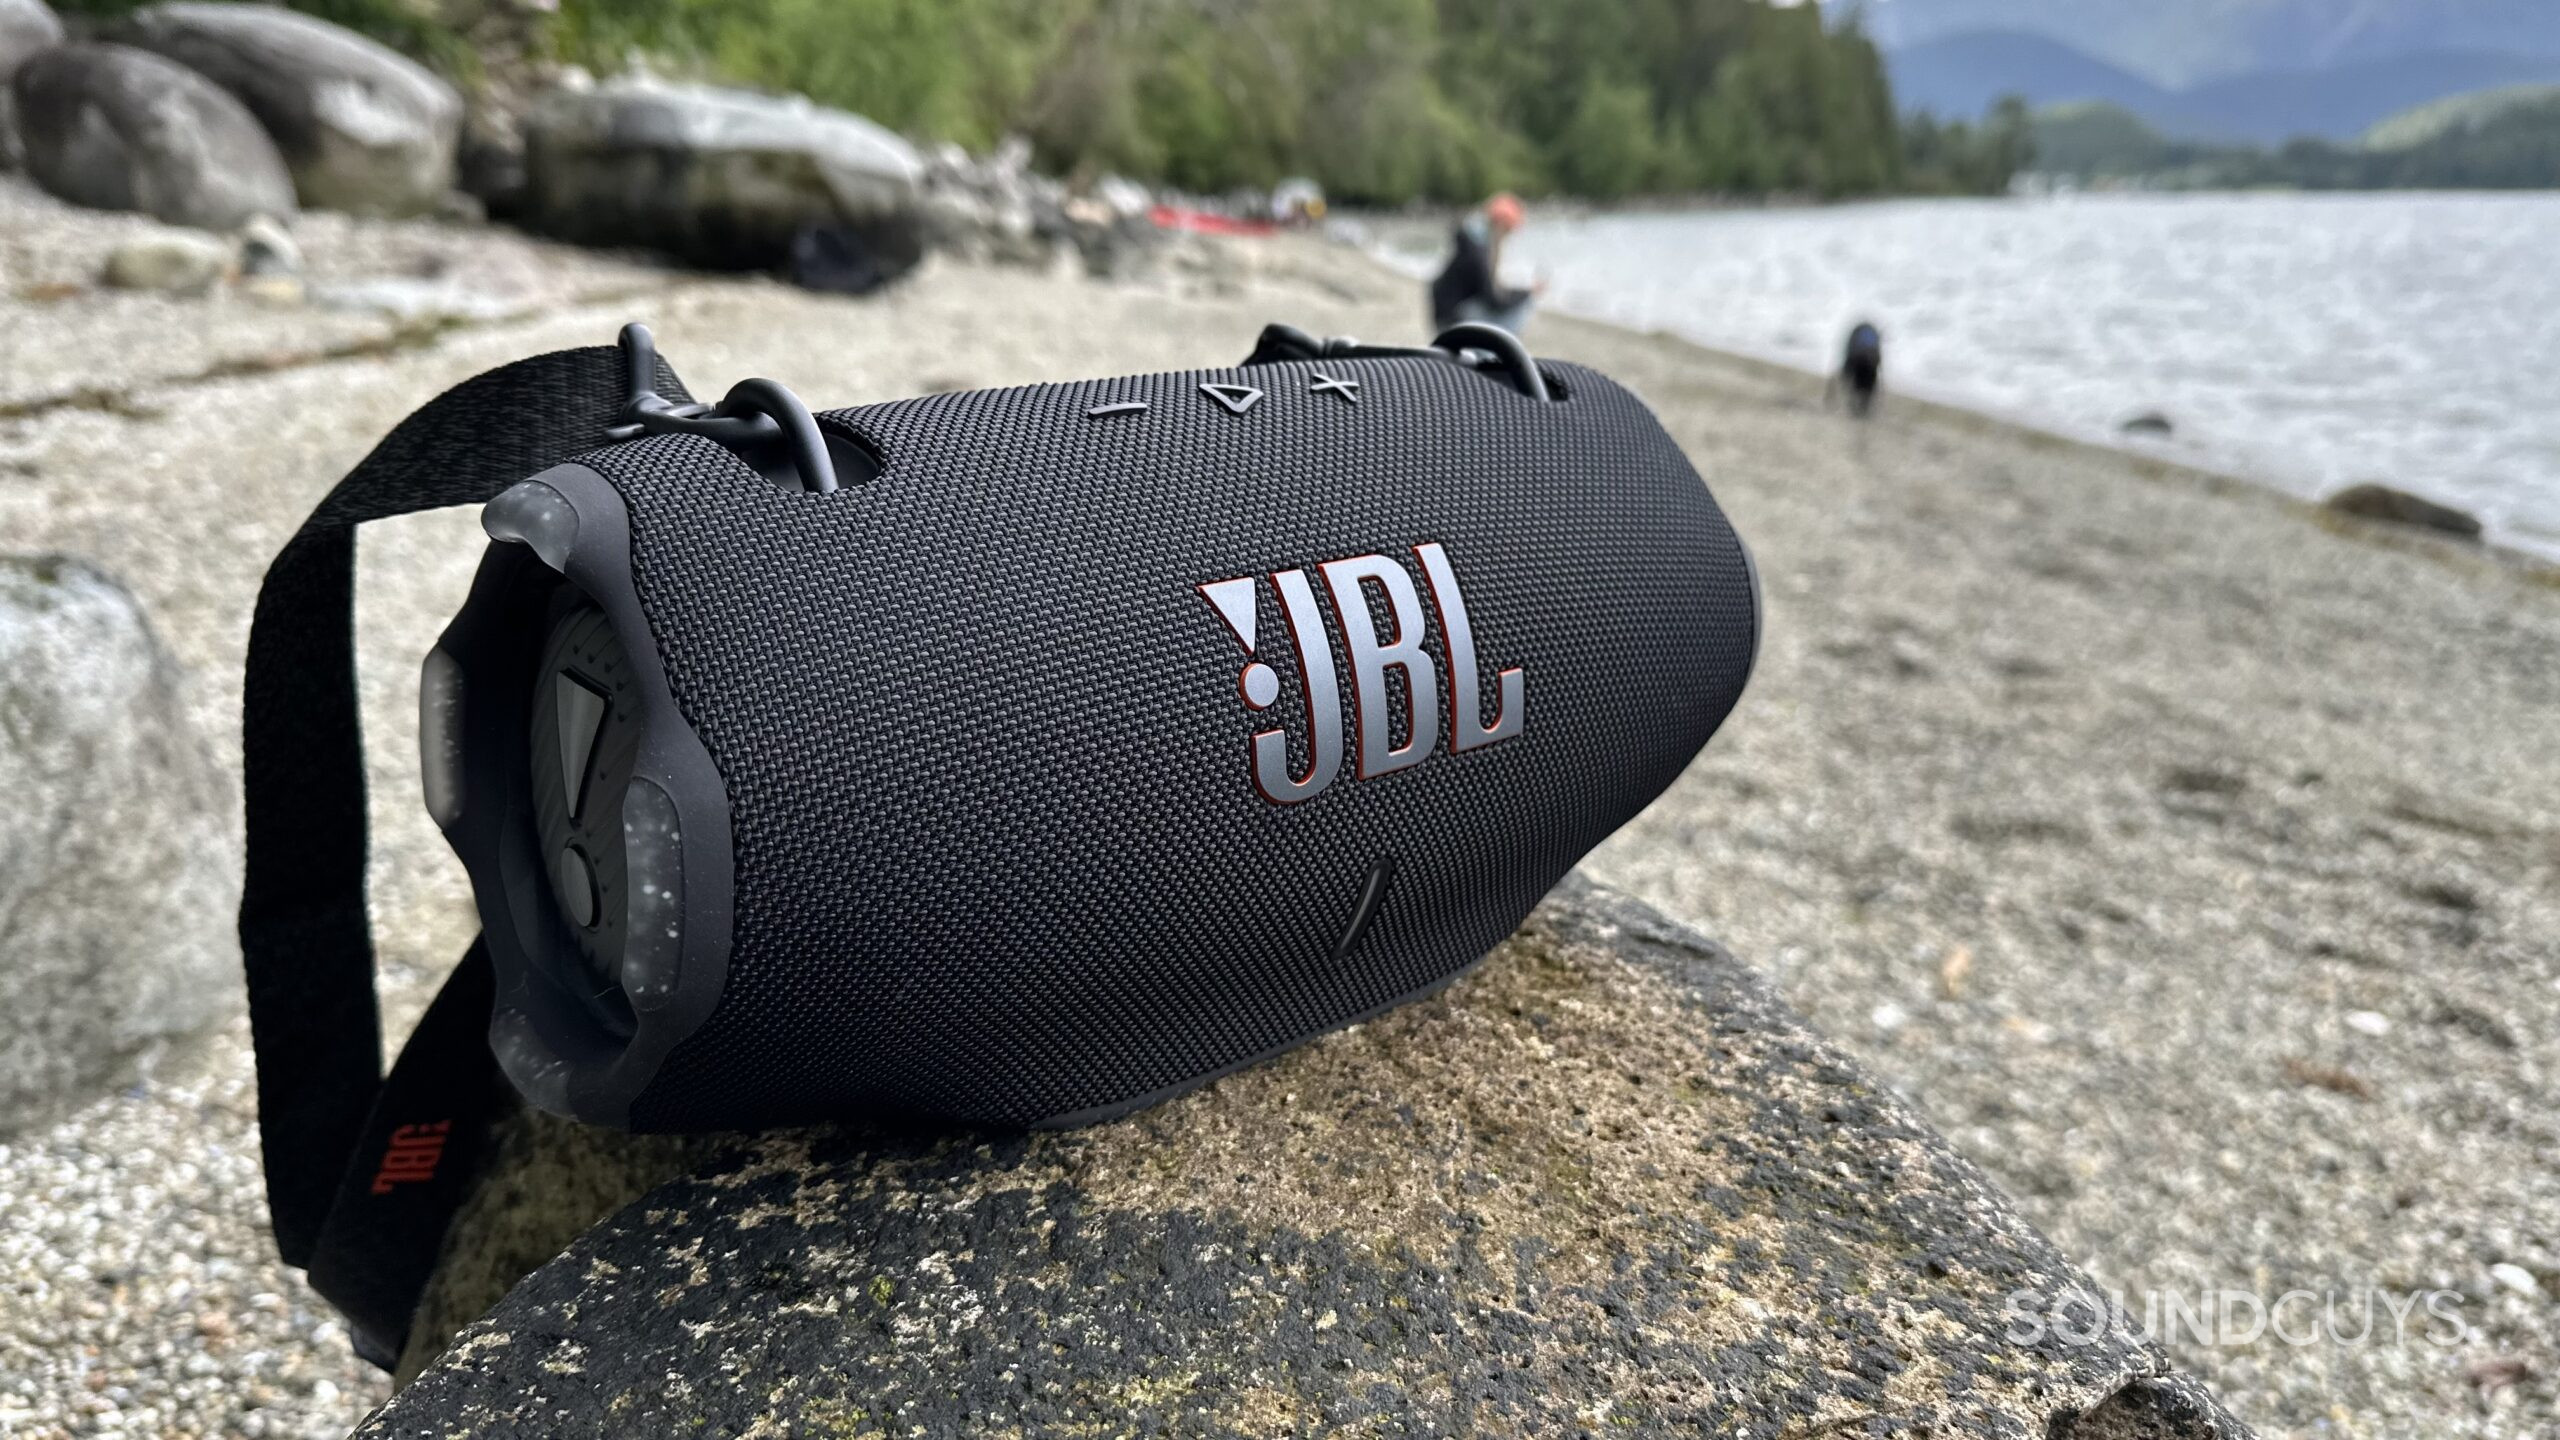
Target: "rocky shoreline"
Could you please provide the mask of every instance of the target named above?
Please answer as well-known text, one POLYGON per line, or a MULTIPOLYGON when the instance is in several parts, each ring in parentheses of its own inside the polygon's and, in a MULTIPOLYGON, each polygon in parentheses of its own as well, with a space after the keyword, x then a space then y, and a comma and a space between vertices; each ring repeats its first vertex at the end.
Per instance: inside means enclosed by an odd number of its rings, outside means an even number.
MULTIPOLYGON (((2473 1334, 2459 1346, 2169 1342, 2171 1353, 2266 1436, 2526 1435, 2560 1403, 2560 1181, 2552 1173, 2560 1004, 2560 761, 2544 738, 2560 705, 2560 585, 2484 551, 2305 509, 2270 493, 1912 403, 1861 429, 1824 412, 1805 377, 1591 324, 1545 319, 1532 344, 1603 368, 1649 397, 1758 550, 1770 599, 1769 645, 1752 695, 1690 775, 1587 868, 1713 933, 1928 1113, 2063 1250, 2140 1306, 2142 1292, 2450 1291, 2473 1334)), ((1413 290, 1350 252, 1292 239, 1214 244, 1122 277, 933 256, 901 282, 859 301, 558 246, 482 226, 305 215, 295 226, 306 300, 273 304, 232 283, 200 296, 96 288, 98 259, 149 222, 68 208, 0 179, 0 550, 85 556, 133 592, 189 678, 184 709, 232 775, 248 604, 267 560, 324 489, 409 407, 470 372, 646 319, 697 390, 764 373, 823 403, 1234 361, 1265 319, 1386 341, 1420 338, 1413 290)), ((236 1019, 57 1121, 0 1139, 0 1428, 16 1434, 338 1435, 386 1393, 265 1238, 244 1031, 236 1019)), ((473 925, 459 874, 414 799, 414 663, 459 598, 480 548, 471 516, 445 512, 369 529, 359 611, 376 829, 374 896, 393 1034, 413 1015, 473 925)))
POLYGON ((229 281, 272 303, 302 299, 293 224, 305 211, 390 218, 501 219, 528 232, 599 248, 635 248, 709 270, 776 275, 821 292, 864 294, 907 273, 929 253, 1036 267, 1078 262, 1095 275, 1122 274, 1160 261, 1173 235, 1151 221, 1158 197, 1126 178, 1100 173, 1071 185, 1032 170, 1028 142, 1011 137, 981 156, 947 143, 925 150, 867 117, 785 96, 656 77, 639 62, 605 79, 548 57, 539 19, 552 6, 499 7, 473 27, 474 53, 458 84, 359 32, 284 7, 208 0, 162 0, 114 18, 55 15, 43 0, 0 0, 0 171, 16 170, 50 195, 84 207, 148 216, 170 228, 129 238, 91 272, 111 288, 202 295, 229 281))

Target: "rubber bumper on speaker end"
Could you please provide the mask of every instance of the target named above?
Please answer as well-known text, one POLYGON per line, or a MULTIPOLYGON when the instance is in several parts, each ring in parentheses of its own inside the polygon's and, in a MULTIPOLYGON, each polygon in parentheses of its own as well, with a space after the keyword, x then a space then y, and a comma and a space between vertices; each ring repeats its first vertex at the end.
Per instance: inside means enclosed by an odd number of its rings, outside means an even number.
POLYGON ((628 514, 617 491, 596 472, 572 463, 521 481, 483 509, 491 541, 467 602, 421 668, 421 758, 428 808, 469 873, 499 985, 489 1038, 503 1071, 532 1105, 587 1122, 621 1127, 670 1052, 716 1009, 727 972, 733 879, 727 792, 709 755, 674 703, 632 581, 628 514))

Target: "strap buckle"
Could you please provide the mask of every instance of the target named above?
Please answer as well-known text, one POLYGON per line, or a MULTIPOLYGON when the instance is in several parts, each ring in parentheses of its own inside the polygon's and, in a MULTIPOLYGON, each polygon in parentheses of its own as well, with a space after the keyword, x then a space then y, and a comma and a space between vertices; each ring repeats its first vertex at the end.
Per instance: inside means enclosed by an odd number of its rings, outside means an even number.
POLYGON ((637 322, 624 325, 617 340, 629 375, 628 399, 604 434, 617 443, 650 434, 694 434, 723 445, 765 477, 785 487, 825 494, 840 488, 833 448, 806 405, 788 388, 768 379, 741 380, 717 405, 670 401, 655 391, 658 358, 653 336, 646 326, 637 322))

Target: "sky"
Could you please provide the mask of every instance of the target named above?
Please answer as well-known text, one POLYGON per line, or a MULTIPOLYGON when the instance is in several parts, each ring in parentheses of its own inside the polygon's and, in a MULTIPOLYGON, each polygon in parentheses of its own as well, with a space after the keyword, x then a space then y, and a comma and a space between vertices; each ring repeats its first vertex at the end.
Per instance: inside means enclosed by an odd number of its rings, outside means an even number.
POLYGON ((1872 33, 1888 48, 1971 29, 2017 29, 2052 36, 2167 86, 2177 87, 2254 70, 2309 68, 2433 49, 2560 55, 2560 0, 1822 0, 1835 15, 1863 6, 1872 33))

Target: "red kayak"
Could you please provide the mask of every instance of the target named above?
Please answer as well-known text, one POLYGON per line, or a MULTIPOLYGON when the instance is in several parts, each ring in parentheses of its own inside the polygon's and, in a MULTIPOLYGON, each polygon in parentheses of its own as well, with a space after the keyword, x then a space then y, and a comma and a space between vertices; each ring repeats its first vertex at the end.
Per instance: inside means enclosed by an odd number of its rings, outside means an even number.
POLYGON ((1149 212, 1151 222, 1160 228, 1216 235, 1241 236, 1266 236, 1276 233, 1278 226, 1269 220, 1245 219, 1198 210, 1157 203, 1149 212))

